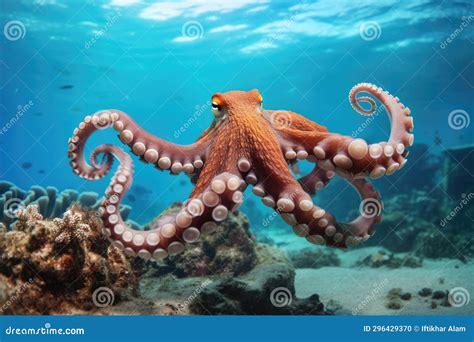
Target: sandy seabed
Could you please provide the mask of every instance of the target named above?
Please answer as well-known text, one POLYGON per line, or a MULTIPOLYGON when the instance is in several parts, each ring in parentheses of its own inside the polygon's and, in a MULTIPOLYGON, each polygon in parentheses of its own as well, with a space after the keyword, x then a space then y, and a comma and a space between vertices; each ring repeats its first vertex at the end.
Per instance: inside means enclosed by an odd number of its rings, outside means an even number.
POLYGON ((474 303, 470 296, 474 291, 474 266, 472 262, 464 263, 456 259, 424 259, 422 267, 416 268, 403 267, 394 269, 384 267, 376 268, 351 266, 354 262, 381 249, 376 247, 368 247, 340 253, 341 267, 324 267, 317 269, 297 269, 295 281, 296 293, 297 297, 306 297, 314 293, 318 293, 322 302, 327 303, 332 300, 337 302, 347 314, 374 315, 474 315, 474 303), (417 293, 423 288, 430 288, 434 291, 439 290, 450 290, 457 287, 464 288, 467 292, 468 302, 458 307, 450 307, 438 306, 432 309, 431 296, 423 297, 417 293), (393 288, 401 288, 403 293, 408 292, 413 296, 410 300, 401 300, 402 307, 397 310, 387 308, 387 293, 393 288))

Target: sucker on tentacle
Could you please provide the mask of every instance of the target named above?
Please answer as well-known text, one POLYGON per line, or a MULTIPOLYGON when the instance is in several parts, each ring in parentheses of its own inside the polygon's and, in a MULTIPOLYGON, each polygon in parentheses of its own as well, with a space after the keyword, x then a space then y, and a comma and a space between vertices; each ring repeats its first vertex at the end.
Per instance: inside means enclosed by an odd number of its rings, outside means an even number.
MULTIPOLYGON (((354 109, 364 115, 372 115, 376 109, 375 101, 367 96, 356 97, 360 92, 367 92, 383 103, 391 120, 391 132, 388 142, 369 144, 362 139, 350 137, 328 132, 324 129, 320 130, 296 129, 292 122, 283 127, 274 127, 278 133, 285 152, 303 148, 315 159, 307 158, 311 161, 317 162, 320 167, 329 171, 334 171, 339 175, 345 178, 364 178, 368 176, 375 179, 381 177, 385 174, 389 175, 402 168, 406 164, 407 148, 413 144, 413 121, 410 110, 400 103, 398 98, 394 97, 380 87, 367 83, 361 83, 352 88, 349 94, 349 100, 354 109), (360 105, 361 101, 370 104, 370 109, 363 109, 360 105)), ((287 159, 294 159, 293 155, 284 154, 287 159)), ((301 117, 295 117, 297 121, 301 121, 301 117)), ((277 115, 278 111, 274 111, 273 115, 277 115)))
POLYGON ((377 178, 394 172, 405 164, 407 153, 406 148, 413 143, 413 123, 409 109, 403 106, 398 99, 370 84, 362 83, 352 88, 349 98, 355 110, 365 115, 373 114, 376 108, 375 100, 367 96, 356 97, 362 92, 368 93, 383 103, 391 119, 391 133, 388 141, 369 145, 365 141, 328 132, 326 128, 294 112, 263 110, 262 98, 258 91, 217 93, 212 98, 214 121, 192 145, 180 146, 153 136, 141 128, 125 113, 115 110, 102 111, 85 118, 74 131, 69 143, 70 165, 79 176, 92 180, 102 178, 110 171, 114 157, 121 161, 102 202, 101 212, 105 232, 117 247, 123 249, 127 255, 148 258, 160 258, 183 251, 186 244, 197 242, 201 234, 211 233, 230 211, 238 209, 243 200, 243 192, 248 184, 253 186, 252 192, 261 198, 264 205, 275 209, 288 224, 292 226, 295 233, 313 243, 343 248, 356 244, 373 234, 375 224, 380 221, 383 206, 379 195, 365 177, 377 178), (146 231, 135 230, 124 222, 118 208, 133 180, 133 165, 131 157, 120 148, 112 145, 101 145, 92 152, 89 166, 84 157, 85 143, 92 132, 112 126, 119 134, 119 138, 143 161, 161 170, 169 170, 173 175, 185 171, 196 185, 178 213, 164 215, 155 220, 154 230, 146 231), (357 190, 362 200, 360 208, 361 216, 349 223, 340 223, 328 212, 314 204, 311 197, 326 186, 335 175, 341 175, 357 190), (316 164, 315 168, 307 175, 296 181, 288 166, 305 159, 316 164), (369 109, 362 108, 360 102, 368 103, 369 109))

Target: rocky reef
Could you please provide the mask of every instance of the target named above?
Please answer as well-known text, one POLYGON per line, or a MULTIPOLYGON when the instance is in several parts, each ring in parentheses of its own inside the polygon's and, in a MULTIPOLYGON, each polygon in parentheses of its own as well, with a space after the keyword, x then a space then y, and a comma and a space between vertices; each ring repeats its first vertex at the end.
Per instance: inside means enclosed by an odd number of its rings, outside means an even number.
POLYGON ((0 231, 0 305, 2 314, 160 314, 171 315, 204 314, 328 314, 316 293, 304 300, 295 296, 295 272, 293 266, 283 253, 266 244, 257 243, 250 231, 247 217, 241 213, 233 213, 220 225, 216 232, 205 237, 181 254, 161 260, 145 261, 125 256, 121 251, 112 246, 102 230, 102 224, 95 211, 76 204, 64 212, 63 218, 44 219, 37 206, 28 206, 17 211, 17 220, 9 232, 3 224, 0 231))
POLYGON ((17 210, 18 219, 11 231, 7 231, 4 225, 0 232, 0 312, 4 314, 68 314, 96 312, 104 301, 119 302, 138 295, 138 279, 135 275, 130 263, 120 251, 111 245, 102 232, 101 224, 94 211, 75 205, 66 210, 62 219, 44 220, 37 205, 31 205, 17 210), (107 289, 110 299, 99 293, 101 289, 107 289))
POLYGON ((181 254, 167 258, 160 262, 150 261, 141 266, 141 293, 151 304, 155 313, 212 315, 219 314, 233 315, 254 314, 327 314, 317 294, 304 299, 297 298, 295 294, 295 273, 293 265, 283 253, 269 245, 256 242, 255 238, 250 231, 247 217, 239 211, 230 215, 213 234, 205 236, 198 242, 181 254))
MULTIPOLYGON (((190 246, 182 253, 164 259, 162 263, 149 263, 149 265, 155 268, 158 274, 172 273, 175 277, 204 276, 222 274, 232 274, 235 276, 241 275, 252 269, 255 265, 257 257, 254 238, 249 230, 249 222, 246 216, 239 212, 230 216, 227 220, 219 226, 217 232, 201 239, 199 243, 190 246)), ((180 205, 176 204, 162 214, 165 215, 180 210, 180 205)), ((155 225, 153 221, 145 229, 151 228, 155 225)))

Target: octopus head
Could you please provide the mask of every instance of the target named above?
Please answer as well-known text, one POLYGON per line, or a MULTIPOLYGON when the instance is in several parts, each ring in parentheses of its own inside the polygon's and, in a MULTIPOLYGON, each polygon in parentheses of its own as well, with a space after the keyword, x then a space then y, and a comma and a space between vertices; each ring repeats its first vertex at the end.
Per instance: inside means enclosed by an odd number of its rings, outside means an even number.
POLYGON ((262 106, 263 100, 261 95, 257 89, 254 89, 248 92, 240 91, 232 91, 224 93, 217 93, 212 96, 212 112, 216 119, 220 120, 221 119, 236 117, 244 115, 262 115, 262 106))

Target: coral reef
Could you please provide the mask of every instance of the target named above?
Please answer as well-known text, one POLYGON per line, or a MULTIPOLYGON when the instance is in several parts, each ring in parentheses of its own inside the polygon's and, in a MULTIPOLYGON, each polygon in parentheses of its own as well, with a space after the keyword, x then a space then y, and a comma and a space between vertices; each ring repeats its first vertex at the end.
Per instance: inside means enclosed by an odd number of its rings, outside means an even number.
POLYGON ((138 294, 138 281, 128 261, 120 251, 111 245, 102 231, 102 225, 93 211, 75 205, 66 211, 63 219, 43 220, 36 206, 31 206, 18 210, 18 221, 13 231, 0 230, 0 293, 0 308, 2 314, 70 314, 93 310, 97 310, 101 300, 93 295, 97 288, 106 288, 110 291, 115 302, 127 299, 138 294))
MULTIPOLYGON (((25 208, 30 205, 37 205, 39 213, 45 218, 61 217, 71 205, 76 202, 84 206, 95 209, 99 207, 100 201, 98 194, 94 192, 86 192, 80 193, 71 189, 67 189, 59 192, 57 188, 49 186, 46 189, 40 186, 33 186, 27 191, 21 189, 12 183, 5 181, 0 181, 0 222, 12 229, 12 224, 17 220, 16 211, 22 208, 25 208)), ((131 208, 123 204, 120 209, 122 215, 126 220, 131 208)))
POLYGON ((298 251, 291 251, 288 256, 292 263, 295 268, 318 268, 328 266, 340 266, 341 262, 339 258, 336 253, 332 250, 325 250, 318 248, 308 248, 298 251))
MULTIPOLYGON (((394 252, 410 252, 422 257, 437 258, 446 257, 463 259, 474 255, 474 247, 470 242, 473 236, 471 217, 474 215, 474 207, 462 204, 463 198, 459 202, 445 199, 445 193, 436 188, 429 192, 413 190, 406 194, 398 194, 384 199, 386 211, 384 218, 378 227, 378 234, 371 239, 367 244, 382 246, 394 252), (449 221, 444 218, 449 217, 449 221)), ((468 195, 463 199, 467 204, 474 196, 468 195)))
MULTIPOLYGON (((105 230, 95 211, 73 204, 62 217, 44 221, 36 205, 17 210, 18 221, 11 232, 0 228, 0 306, 2 314, 170 314, 174 315, 193 314, 328 314, 316 294, 304 299, 296 298, 294 284, 295 270, 284 254, 268 245, 257 243, 250 232, 247 218, 242 213, 232 213, 213 234, 207 235, 183 253, 163 260, 143 260, 126 256, 108 240, 105 230), (101 305, 103 298, 95 294, 100 290, 105 291, 105 305, 101 305)), ((177 210, 181 205, 175 205, 170 210, 177 210)), ((154 220, 147 228, 153 228, 154 220)))

